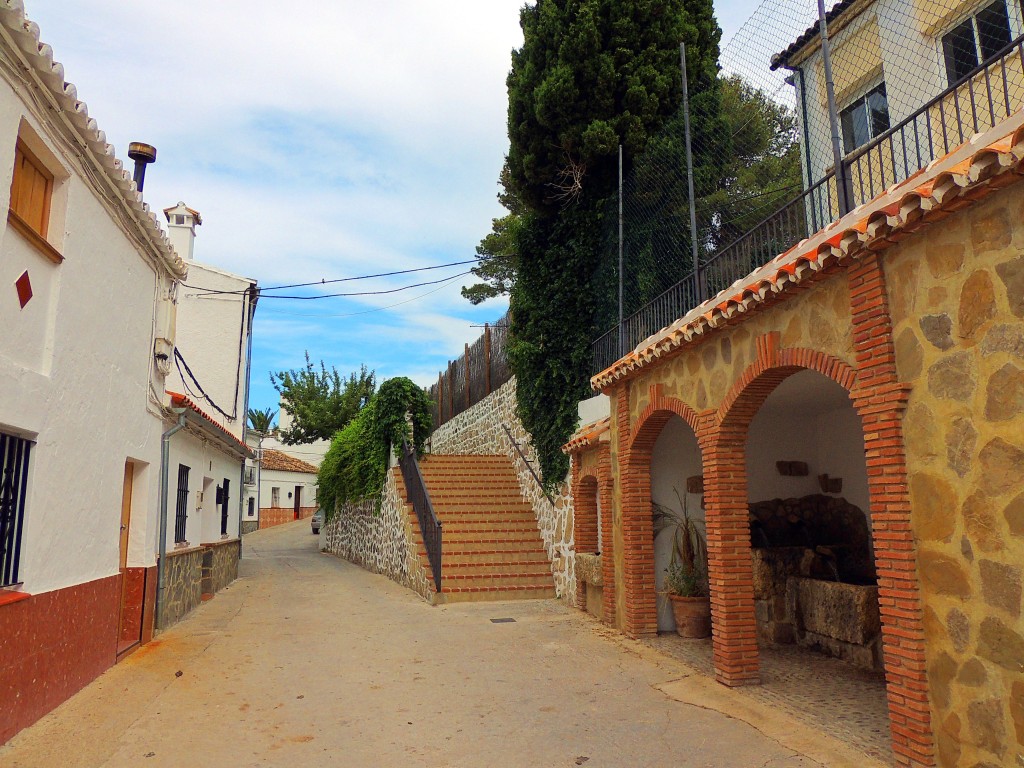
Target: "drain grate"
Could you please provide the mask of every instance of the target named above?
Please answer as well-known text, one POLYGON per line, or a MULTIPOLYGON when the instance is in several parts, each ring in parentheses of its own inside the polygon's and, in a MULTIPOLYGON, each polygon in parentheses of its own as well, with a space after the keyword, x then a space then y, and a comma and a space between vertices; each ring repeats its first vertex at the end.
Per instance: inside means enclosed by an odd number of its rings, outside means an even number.
POLYGON ((499 624, 500 623, 515 623, 516 621, 514 618, 506 617, 504 618, 494 618, 490 619, 491 623, 499 624))

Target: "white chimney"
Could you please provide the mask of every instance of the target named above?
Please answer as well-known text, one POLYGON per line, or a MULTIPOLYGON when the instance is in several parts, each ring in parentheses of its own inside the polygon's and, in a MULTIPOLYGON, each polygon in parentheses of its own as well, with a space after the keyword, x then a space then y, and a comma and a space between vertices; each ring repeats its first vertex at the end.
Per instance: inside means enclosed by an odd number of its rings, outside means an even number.
POLYGON ((197 211, 186 206, 184 202, 179 201, 176 206, 164 209, 165 216, 168 224, 168 237, 176 253, 186 261, 193 260, 194 242, 196 233, 194 228, 202 223, 201 215, 197 211))

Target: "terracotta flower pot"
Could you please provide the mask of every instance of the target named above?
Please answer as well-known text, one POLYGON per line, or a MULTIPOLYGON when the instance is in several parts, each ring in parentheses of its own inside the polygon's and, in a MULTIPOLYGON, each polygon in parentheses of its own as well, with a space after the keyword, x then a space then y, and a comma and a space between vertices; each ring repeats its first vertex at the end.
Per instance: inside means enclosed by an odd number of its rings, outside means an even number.
POLYGON ((669 594, 669 598, 671 602, 678 635, 685 638, 705 638, 711 635, 711 618, 710 599, 706 597, 685 597, 669 594))

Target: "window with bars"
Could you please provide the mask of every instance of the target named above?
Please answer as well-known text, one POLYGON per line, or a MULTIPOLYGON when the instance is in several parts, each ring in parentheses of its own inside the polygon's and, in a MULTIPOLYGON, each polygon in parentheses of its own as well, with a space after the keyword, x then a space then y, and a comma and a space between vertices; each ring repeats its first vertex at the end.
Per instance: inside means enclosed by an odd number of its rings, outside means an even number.
POLYGON ((227 533, 229 509, 229 479, 225 478, 223 482, 221 501, 221 535, 226 535, 227 533))
POLYGON ((24 520, 30 457, 32 441, 0 433, 0 588, 20 584, 19 573, 23 524, 24 520))
POLYGON ((175 543, 182 543, 186 541, 186 528, 189 491, 189 479, 190 467, 179 463, 177 491, 175 521, 175 543))
POLYGON ((844 146, 844 152, 848 154, 889 129, 890 125, 886 89, 884 81, 859 98, 840 112, 840 117, 844 146))
POLYGON ((1010 18, 1005 0, 996 0, 996 2, 986 5, 942 36, 942 53, 946 71, 947 82, 951 86, 968 76, 975 68, 995 55, 1011 41, 1010 18))

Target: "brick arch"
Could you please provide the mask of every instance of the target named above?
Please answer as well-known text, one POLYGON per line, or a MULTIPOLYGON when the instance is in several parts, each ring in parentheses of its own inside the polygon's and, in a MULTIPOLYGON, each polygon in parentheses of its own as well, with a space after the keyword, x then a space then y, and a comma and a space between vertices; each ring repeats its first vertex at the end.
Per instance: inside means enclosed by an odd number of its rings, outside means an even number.
MULTIPOLYGON (((573 451, 573 476, 571 486, 573 497, 573 537, 575 550, 579 552, 591 552, 599 550, 602 554, 602 611, 604 623, 615 625, 615 599, 612 507, 613 503, 613 482, 609 447, 607 443, 599 443, 573 451), (597 466, 582 467, 582 454, 596 450, 597 466), (601 519, 599 533, 598 514, 601 519)), ((586 584, 577 580, 576 589, 576 607, 586 610, 586 584)))
POLYGON ((657 616, 651 486, 651 465, 654 445, 666 424, 674 416, 678 416, 690 427, 702 453, 704 449, 700 436, 705 432, 708 421, 687 404, 677 398, 665 397, 659 385, 652 388, 650 403, 637 419, 629 437, 625 463, 626 469, 622 479, 622 526, 626 552, 623 562, 622 582, 624 587, 625 613, 623 629, 633 637, 657 634, 657 616))

